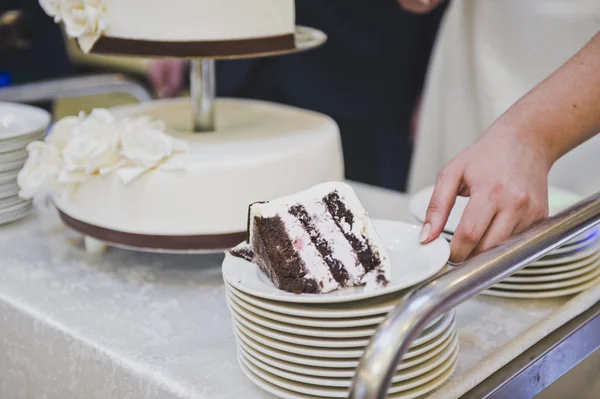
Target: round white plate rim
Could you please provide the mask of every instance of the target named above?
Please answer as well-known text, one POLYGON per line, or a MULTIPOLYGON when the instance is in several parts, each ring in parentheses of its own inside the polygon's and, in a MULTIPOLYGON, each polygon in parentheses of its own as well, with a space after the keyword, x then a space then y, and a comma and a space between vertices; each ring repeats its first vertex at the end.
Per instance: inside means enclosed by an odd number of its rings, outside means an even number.
MULTIPOLYGON (((299 365, 332 369, 343 369, 350 368, 355 369, 358 365, 358 360, 336 359, 329 359, 325 360, 311 357, 288 353, 274 349, 253 340, 234 328, 234 332, 238 345, 248 346, 258 352, 273 358, 299 365)), ((438 354, 445 348, 452 343, 452 340, 457 338, 454 335, 453 338, 443 342, 438 346, 426 353, 407 360, 405 359, 398 365, 397 370, 409 368, 422 363, 430 359, 438 354)))
POLYGON ((40 108, 17 103, 4 102, 0 102, 0 116, 4 113, 8 113, 17 114, 15 119, 24 120, 31 124, 35 124, 35 126, 31 126, 23 127, 20 131, 16 131, 11 133, 6 132, 2 133, 0 130, 0 137, 3 139, 11 139, 24 136, 37 131, 46 129, 51 120, 51 115, 46 111, 40 108))
POLYGON ((25 160, 21 160, 17 161, 8 163, 0 164, 0 171, 10 171, 14 170, 19 169, 25 164, 25 160))
POLYGON ((23 202, 25 203, 16 204, 0 210, 0 217, 4 215, 12 213, 31 208, 33 203, 29 202, 23 202))
MULTIPOLYGON (((235 331, 239 331, 245 336, 266 347, 287 353, 316 358, 339 359, 357 359, 363 356, 366 345, 358 348, 355 347, 351 349, 341 348, 332 348, 313 347, 305 345, 295 344, 288 344, 287 342, 268 337, 249 328, 234 320, 233 325, 235 331)), ((451 324, 434 337, 419 343, 412 343, 408 351, 405 355, 404 360, 411 359, 426 353, 440 345, 444 345, 456 329, 456 325, 453 319, 451 324)))
POLYGON ((600 277, 597 278, 585 283, 575 286, 557 290, 551 290, 538 292, 532 291, 511 291, 494 289, 490 289, 482 292, 484 295, 500 297, 524 299, 539 299, 552 298, 573 295, 584 291, 600 283, 600 277))
MULTIPOLYGON (((364 328, 356 327, 345 329, 319 329, 300 326, 289 325, 270 321, 259 318, 247 311, 243 313, 235 303, 228 302, 230 309, 237 314, 262 327, 286 333, 308 337, 331 338, 342 338, 340 339, 371 337, 375 332, 377 328, 364 328)), ((439 329, 439 326, 435 327, 438 323, 441 325, 450 324, 447 320, 454 318, 454 314, 452 310, 440 318, 435 323, 423 331, 431 330, 428 334, 423 334, 415 341, 418 342, 421 337, 428 336, 439 329)))
MULTIPOLYGON (((274 301, 262 298, 256 298, 239 290, 226 282, 227 289, 233 291, 244 300, 258 307, 275 312, 282 313, 284 312, 290 315, 302 317, 327 318, 345 318, 371 316, 373 315, 386 314, 393 310, 402 296, 384 303, 390 303, 390 305, 383 305, 367 307, 360 309, 353 308, 345 310, 338 310, 320 309, 314 305, 310 308, 306 305, 274 301), (301 309, 300 306, 306 306, 306 309, 301 309)), ((342 305, 347 303, 339 303, 342 305)))
POLYGON ((541 275, 519 276, 512 276, 503 280, 503 282, 512 283, 531 283, 553 281, 570 279, 587 273, 591 271, 600 266, 600 261, 596 261, 582 267, 569 271, 561 273, 549 274, 541 275))
MULTIPOLYGON (((292 373, 304 376, 320 378, 347 379, 354 378, 355 368, 343 369, 335 369, 297 364, 278 359, 259 352, 244 344, 240 344, 237 349, 247 353, 264 363, 276 368, 292 373)), ((397 370, 394 378, 398 378, 399 375, 408 377, 417 376, 435 366, 446 360, 445 354, 452 353, 458 346, 457 332, 453 330, 450 342, 438 354, 433 356, 429 359, 409 367, 402 367, 402 363, 397 370)))
MULTIPOLYGON (((288 334, 275 330, 266 328, 246 319, 238 314, 232 314, 234 326, 237 327, 241 324, 245 328, 241 331, 254 340, 264 345, 280 350, 302 354, 307 353, 311 349, 295 351, 283 348, 296 345, 302 347, 311 347, 316 351, 330 349, 334 349, 338 352, 342 351, 356 354, 363 351, 369 341, 368 337, 361 339, 341 339, 333 344, 330 339, 305 337, 294 334, 288 334), (274 343, 268 342, 269 339, 276 341, 274 343)), ((417 356, 428 351, 443 341, 456 329, 455 321, 453 318, 450 324, 445 323, 426 334, 422 335, 411 343, 409 350, 405 358, 417 356)), ((323 355, 314 355, 316 358, 323 355)), ((352 357, 355 355, 349 355, 345 357, 352 357)))
POLYGON ((547 258, 538 260, 531 263, 526 267, 538 267, 549 266, 562 265, 567 263, 571 263, 577 261, 587 258, 599 252, 600 250, 600 244, 596 243, 591 245, 590 248, 586 248, 585 250, 573 251, 574 253, 569 252, 559 255, 555 258, 547 258))
MULTIPOLYGON (((337 318, 330 320, 323 318, 315 318, 295 316, 288 316, 284 314, 270 311, 248 303, 238 297, 236 292, 226 289, 227 300, 231 300, 240 308, 238 313, 247 318, 247 314, 242 313, 243 311, 250 312, 250 317, 253 315, 262 317, 267 319, 271 322, 279 322, 296 326, 304 327, 327 328, 344 328, 367 327, 371 326, 375 328, 386 318, 386 314, 376 317, 360 318, 356 321, 353 321, 352 318, 337 318)), ((442 315, 429 322, 425 329, 427 329, 438 322, 444 316, 442 315)))
POLYGON ((235 292, 228 291, 227 295, 239 306, 255 314, 273 321, 279 321, 284 323, 302 326, 324 328, 346 328, 351 327, 374 326, 378 325, 385 319, 386 315, 377 316, 373 317, 357 318, 353 320, 349 318, 343 318, 331 320, 322 318, 308 318, 293 316, 289 316, 257 307, 245 301, 237 296, 235 292))
POLYGON ((26 151, 20 150, 18 151, 13 151, 4 153, 0 153, 0 163, 7 163, 19 161, 25 161, 28 156, 28 152, 26 151))
POLYGON ((577 269, 588 266, 594 263, 600 259, 600 250, 598 253, 594 254, 587 258, 582 259, 574 262, 561 265, 557 266, 533 267, 526 267, 514 274, 518 276, 539 275, 545 275, 561 273, 577 269))
MULTIPOLYGON (((422 245, 418 243, 419 227, 405 222, 385 220, 373 220, 382 242, 394 239, 381 232, 389 226, 395 226, 396 230, 402 231, 404 235, 414 235, 414 245, 421 251, 425 248, 425 254, 435 255, 435 265, 429 261, 431 269, 407 282, 406 277, 406 272, 424 271, 424 268, 404 266, 403 273, 392 273, 392 281, 386 287, 370 290, 360 287, 346 288, 326 294, 293 294, 277 289, 274 285, 268 286, 258 275, 259 269, 257 265, 239 258, 227 254, 223 263, 223 276, 225 280, 239 290, 251 295, 283 302, 306 303, 332 303, 353 301, 385 295, 417 285, 438 273, 446 265, 450 255, 450 247, 447 241, 440 237, 428 244, 422 245), (245 286, 252 283, 252 287, 245 286), (240 270, 245 271, 240 275, 240 270)), ((391 253, 388 245, 388 255, 393 258, 391 253)), ((400 270, 404 265, 396 265, 400 270)), ((406 266, 412 262, 406 261, 406 266)), ((392 269, 395 267, 392 261, 392 269)))
MULTIPOLYGON (((326 389, 349 389, 352 383, 352 378, 337 380, 343 380, 338 383, 330 379, 306 376, 281 370, 262 362, 242 350, 237 354, 251 363, 256 368, 280 378, 285 379, 300 384, 311 385, 317 387, 323 387, 326 389)), ((434 379, 439 375, 444 373, 457 359, 458 355, 458 346, 446 349, 446 352, 439 355, 443 360, 433 367, 430 367, 423 372, 408 378, 401 375, 396 374, 392 380, 392 384, 397 386, 400 385, 404 387, 399 392, 405 391, 428 382, 434 379)))
POLYGON ((10 207, 18 205, 22 203, 27 203, 32 204, 31 200, 24 200, 19 197, 16 195, 0 199, 0 212, 4 209, 10 208, 10 207))
POLYGON ((6 215, 0 214, 0 225, 11 223, 16 221, 25 217, 30 213, 31 209, 32 208, 26 208, 26 209, 6 215))
POLYGON ((540 291, 554 290, 569 287, 569 286, 581 284, 593 279, 599 275, 600 275, 600 267, 594 267, 592 271, 575 278, 568 279, 564 281, 545 283, 528 284, 506 283, 499 283, 495 285, 496 288, 506 290, 540 291))
MULTIPOLYGON (((262 389, 270 393, 285 399, 319 399, 322 397, 311 395, 307 395, 288 390, 271 383, 257 375, 244 365, 242 361, 238 358, 238 363, 243 373, 249 380, 262 389)), ((389 394, 387 399, 415 399, 424 395, 434 390, 445 383, 451 376, 454 372, 458 362, 456 362, 446 373, 434 380, 435 382, 429 383, 426 387, 419 389, 414 389, 412 393, 402 392, 395 394, 389 394)))

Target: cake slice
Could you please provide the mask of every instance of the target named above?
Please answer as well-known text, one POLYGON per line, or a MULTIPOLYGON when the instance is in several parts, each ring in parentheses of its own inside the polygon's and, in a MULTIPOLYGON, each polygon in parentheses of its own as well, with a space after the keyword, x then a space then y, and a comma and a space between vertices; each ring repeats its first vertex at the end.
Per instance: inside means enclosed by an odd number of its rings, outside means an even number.
POLYGON ((294 293, 326 293, 345 287, 365 284, 374 285, 385 285, 389 281, 390 267, 389 260, 380 242, 372 222, 350 186, 335 182, 322 184, 293 195, 269 202, 255 203, 249 206, 248 227, 248 242, 235 248, 231 254, 255 262, 279 289, 294 293))

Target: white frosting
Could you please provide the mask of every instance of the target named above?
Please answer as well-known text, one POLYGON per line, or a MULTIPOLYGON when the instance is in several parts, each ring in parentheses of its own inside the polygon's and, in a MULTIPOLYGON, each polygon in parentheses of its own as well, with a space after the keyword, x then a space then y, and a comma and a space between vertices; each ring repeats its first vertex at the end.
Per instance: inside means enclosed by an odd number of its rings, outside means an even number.
MULTIPOLYGON (((91 176, 69 197, 54 198, 59 208, 72 217, 91 224, 120 231, 144 234, 170 234, 185 235, 220 234, 246 231, 248 204, 257 201, 285 196, 326 181, 343 179, 343 165, 339 132, 335 122, 323 115, 291 107, 251 100, 216 100, 216 120, 217 132, 213 134, 200 134, 169 132, 173 137, 184 139, 189 148, 185 155, 186 169, 167 171, 165 165, 149 170, 130 184, 124 185, 115 173, 91 176)), ((193 122, 190 99, 178 99, 143 103, 110 111, 119 118, 148 115, 165 121, 167 125, 185 129, 193 122)))
POLYGON ((67 33, 77 39, 83 51, 88 52, 101 35, 117 38, 157 41, 207 41, 257 38, 284 35, 293 33, 295 29, 295 9, 293 0, 168 0, 97 0, 40 0, 40 4, 47 14, 53 17, 56 22, 64 22, 67 33))
POLYGON ((175 156, 187 150, 184 143, 171 137, 160 130, 160 125, 145 118, 117 120, 108 110, 96 109, 88 116, 68 117, 58 122, 45 142, 34 142, 28 146, 29 157, 19 175, 20 196, 25 199, 39 199, 49 194, 59 197, 75 193, 80 186, 93 177, 113 174, 119 177, 122 183, 128 184, 149 170, 163 166, 167 169, 173 169, 175 156))

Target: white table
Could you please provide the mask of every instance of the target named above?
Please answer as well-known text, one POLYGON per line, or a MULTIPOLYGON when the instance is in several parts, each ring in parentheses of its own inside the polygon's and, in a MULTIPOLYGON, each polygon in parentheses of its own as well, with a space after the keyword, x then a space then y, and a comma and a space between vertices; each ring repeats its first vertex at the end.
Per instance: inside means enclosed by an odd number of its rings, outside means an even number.
MULTIPOLYGON (((146 254, 114 249, 100 257, 84 253, 81 238, 62 227, 54 216, 34 214, 26 220, 0 229, 0 398, 28 398, 158 398, 251 399, 272 397, 251 384, 239 370, 220 268, 222 256, 173 256, 146 254)), ((444 399, 450 399, 477 382, 471 371, 496 351, 516 342, 518 348, 530 346, 531 334, 523 334, 543 318, 556 313, 567 300, 531 301, 499 300, 480 296, 459 307, 458 314, 461 354, 453 384, 437 395, 444 399)), ((373 217, 412 221, 404 195, 355 184, 357 192, 373 217)), ((502 359, 509 360, 519 353, 504 350, 502 359)), ((501 362, 485 360, 492 373, 501 362)))

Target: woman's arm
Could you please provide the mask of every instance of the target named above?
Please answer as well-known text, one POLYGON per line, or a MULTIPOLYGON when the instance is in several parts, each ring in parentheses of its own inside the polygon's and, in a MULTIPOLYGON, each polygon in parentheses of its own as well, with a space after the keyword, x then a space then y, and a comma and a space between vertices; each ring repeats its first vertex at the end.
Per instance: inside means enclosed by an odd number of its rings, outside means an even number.
POLYGON ((524 230, 534 223, 547 216, 547 177, 552 164, 562 156, 600 131, 600 34, 598 32, 586 46, 558 70, 529 92, 493 123, 479 140, 456 157, 438 175, 433 196, 430 203, 421 236, 422 242, 429 242, 440 234, 446 222, 457 195, 466 195, 471 197, 452 241, 452 262, 461 262, 468 256, 485 250, 497 245, 512 235, 524 230))

